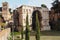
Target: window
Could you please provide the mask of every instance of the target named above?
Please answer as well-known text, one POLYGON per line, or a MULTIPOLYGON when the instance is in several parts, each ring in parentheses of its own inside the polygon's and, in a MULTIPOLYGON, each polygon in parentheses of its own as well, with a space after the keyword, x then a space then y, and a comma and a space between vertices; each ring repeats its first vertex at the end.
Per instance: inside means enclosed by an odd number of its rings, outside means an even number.
POLYGON ((24 18, 24 23, 26 23, 26 20, 24 18))
POLYGON ((32 22, 31 18, 30 20, 30 24, 32 22))
POLYGON ((25 13, 25 9, 23 9, 24 14, 25 13))
POLYGON ((26 9, 27 14, 28 13, 28 9, 26 9))
POLYGON ((29 13, 31 13, 31 10, 29 8, 29 13))
POLYGON ((7 6, 7 4, 3 4, 3 6, 7 6))
POLYGON ((3 6, 3 10, 7 10, 7 9, 6 5, 4 8, 3 6))

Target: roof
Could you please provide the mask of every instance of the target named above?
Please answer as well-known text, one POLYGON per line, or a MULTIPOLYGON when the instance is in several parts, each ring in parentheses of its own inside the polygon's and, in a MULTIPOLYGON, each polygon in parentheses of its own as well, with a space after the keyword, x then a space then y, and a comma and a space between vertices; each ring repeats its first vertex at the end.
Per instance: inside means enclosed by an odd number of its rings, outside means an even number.
POLYGON ((35 8, 33 7, 38 8, 42 8, 40 7, 35 6, 25 5, 22 5, 16 9, 21 8, 24 6, 31 7, 35 8))
POLYGON ((1 4, 8 4, 8 2, 4 2, 1 4))

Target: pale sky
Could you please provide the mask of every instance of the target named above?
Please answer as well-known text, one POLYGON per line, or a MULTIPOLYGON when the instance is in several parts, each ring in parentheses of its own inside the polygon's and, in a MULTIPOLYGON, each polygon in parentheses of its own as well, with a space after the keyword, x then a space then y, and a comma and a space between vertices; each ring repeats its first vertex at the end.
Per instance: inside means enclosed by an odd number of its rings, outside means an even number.
POLYGON ((14 9, 22 5, 27 5, 36 6, 40 7, 42 3, 43 4, 47 5, 48 8, 50 8, 52 7, 52 4, 51 3, 55 0, 0 0, 0 8, 2 6, 2 2, 6 2, 5 1, 9 3, 9 7, 13 9, 14 9))

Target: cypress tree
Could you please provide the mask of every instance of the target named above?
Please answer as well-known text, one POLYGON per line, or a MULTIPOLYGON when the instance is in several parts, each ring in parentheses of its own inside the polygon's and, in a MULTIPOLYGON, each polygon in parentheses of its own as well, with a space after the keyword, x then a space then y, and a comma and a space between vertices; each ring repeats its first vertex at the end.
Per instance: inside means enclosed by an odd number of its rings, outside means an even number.
POLYGON ((36 11, 36 40, 40 40, 40 27, 38 17, 38 13, 36 11))
POLYGON ((23 31, 23 27, 22 25, 21 34, 21 40, 23 40, 23 33, 24 35, 23 31))
POLYGON ((30 38, 30 34, 29 23, 28 19, 28 15, 27 13, 26 20, 26 31, 25 40, 29 40, 30 38))

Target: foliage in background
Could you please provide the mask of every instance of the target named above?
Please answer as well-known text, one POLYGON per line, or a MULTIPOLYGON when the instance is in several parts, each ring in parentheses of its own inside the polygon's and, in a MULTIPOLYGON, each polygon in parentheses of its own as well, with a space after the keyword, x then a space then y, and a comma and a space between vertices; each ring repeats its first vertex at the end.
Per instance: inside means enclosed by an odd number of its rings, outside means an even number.
POLYGON ((47 8, 48 7, 44 4, 42 4, 41 7, 43 7, 47 8))

